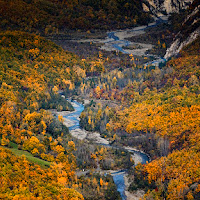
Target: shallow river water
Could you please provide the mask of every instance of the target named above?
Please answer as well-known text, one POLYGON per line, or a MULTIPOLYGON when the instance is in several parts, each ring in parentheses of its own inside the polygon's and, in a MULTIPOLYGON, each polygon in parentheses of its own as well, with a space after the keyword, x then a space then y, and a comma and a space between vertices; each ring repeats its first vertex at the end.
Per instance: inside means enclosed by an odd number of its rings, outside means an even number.
MULTIPOLYGON (((75 101, 70 101, 75 109, 75 111, 71 112, 62 112, 62 115, 64 119, 65 123, 65 125, 69 128, 70 134, 71 132, 73 136, 78 138, 79 139, 83 139, 87 138, 87 136, 83 138, 82 135, 87 134, 88 136, 88 134, 92 135, 93 133, 90 132, 90 133, 84 130, 80 129, 79 123, 80 119, 79 117, 81 113, 84 109, 84 105, 75 101)), ((125 184, 124 177, 126 173, 126 170, 121 170, 117 171, 110 174, 113 176, 113 179, 117 187, 117 189, 120 193, 122 200, 126 200, 127 199, 125 193, 125 184)), ((126 149, 133 154, 133 158, 136 164, 140 162, 145 165, 148 160, 149 162, 149 159, 147 155, 146 154, 139 151, 137 151, 127 147, 126 149)), ((99 133, 99 135, 98 137, 94 137, 92 141, 99 144, 112 147, 106 139, 102 138, 98 138, 101 137, 99 133)))
POLYGON ((107 32, 107 37, 103 39, 88 39, 74 40, 77 42, 82 42, 80 43, 89 42, 102 44, 101 45, 100 49, 107 51, 114 51, 121 52, 125 54, 131 54, 134 56, 152 57, 154 61, 151 61, 143 65, 150 65, 159 66, 160 62, 161 63, 167 62, 165 58, 154 55, 147 54, 146 52, 154 47, 153 46, 153 45, 149 43, 144 43, 132 42, 127 39, 135 36, 139 36, 145 33, 146 29, 151 27, 155 27, 161 23, 166 23, 168 19, 168 16, 162 16, 155 20, 155 22, 149 24, 144 26, 141 26, 123 30, 118 30, 110 32, 107 32), (134 46, 134 48, 128 48, 132 46, 134 46))
MULTIPOLYGON (((136 43, 128 41, 127 37, 128 38, 135 36, 138 36, 145 33, 145 29, 152 26, 155 26, 160 23, 166 22, 167 18, 159 19, 159 20, 146 26, 143 26, 130 29, 123 30, 119 30, 107 33, 107 38, 103 39, 90 39, 75 41, 78 42, 86 42, 101 43, 102 45, 100 49, 108 51, 119 51, 126 54, 130 54, 138 56, 153 56, 154 60, 145 64, 146 65, 157 65, 166 61, 164 58, 159 57, 152 55, 146 55, 146 51, 152 48, 154 45, 143 43, 136 43), (133 49, 125 48, 131 46, 129 45, 133 45, 137 48, 133 49)), ((84 105, 74 101, 71 102, 75 109, 75 111, 70 113, 69 112, 61 113, 64 119, 64 124, 69 128, 71 135, 79 139, 88 139, 95 143, 112 147, 109 145, 109 141, 101 137, 100 133, 94 132, 88 132, 84 130, 80 129, 79 123, 80 119, 79 117, 81 113, 84 109, 84 105)), ((126 188, 124 176, 126 175, 126 170, 122 170, 111 173, 113 179, 117 187, 117 189, 120 193, 122 200, 126 200, 127 198, 125 194, 125 190, 126 188)), ((132 154, 132 157, 135 162, 135 166, 139 163, 145 164, 150 161, 149 157, 145 153, 141 152, 129 147, 123 147, 127 150, 132 154)))

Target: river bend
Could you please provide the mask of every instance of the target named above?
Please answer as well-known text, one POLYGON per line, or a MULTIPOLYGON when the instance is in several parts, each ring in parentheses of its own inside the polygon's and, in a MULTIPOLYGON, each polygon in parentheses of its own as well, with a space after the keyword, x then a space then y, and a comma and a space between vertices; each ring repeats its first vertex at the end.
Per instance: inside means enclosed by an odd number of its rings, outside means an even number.
MULTIPOLYGON (((82 140, 83 139, 87 139, 95 143, 107 146, 109 146, 112 148, 112 146, 109 145, 109 141, 103 138, 102 138, 100 134, 96 132, 89 132, 84 130, 80 128, 79 124, 80 120, 79 116, 84 109, 84 105, 76 101, 72 101, 68 100, 73 106, 75 110, 76 111, 70 112, 66 111, 62 112, 58 112, 55 114, 60 115, 62 115, 64 119, 64 124, 68 127, 70 132, 72 136, 82 140)), ((117 189, 120 193, 122 200, 126 200, 127 199, 125 193, 125 182, 124 177, 126 174, 126 170, 121 170, 117 171, 111 172, 111 174, 115 183, 117 187, 117 189)), ((132 157, 135 162, 136 166, 139 162, 145 165, 149 160, 148 156, 144 153, 133 149, 129 147, 123 147, 126 149, 132 154, 132 157)), ((117 148, 115 147, 113 147, 113 148, 117 148)))

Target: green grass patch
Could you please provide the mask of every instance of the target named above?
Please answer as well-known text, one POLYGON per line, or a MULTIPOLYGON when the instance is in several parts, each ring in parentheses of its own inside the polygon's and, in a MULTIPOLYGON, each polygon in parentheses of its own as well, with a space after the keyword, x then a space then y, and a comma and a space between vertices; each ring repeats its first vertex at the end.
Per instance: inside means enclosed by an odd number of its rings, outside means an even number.
POLYGON ((10 142, 9 143, 10 148, 18 149, 18 145, 16 143, 10 142))
POLYGON ((28 161, 29 160, 31 162, 32 162, 41 166, 42 167, 49 167, 51 163, 47 161, 41 159, 33 156, 32 154, 26 151, 15 149, 9 148, 14 154, 20 156, 25 155, 28 161))
POLYGON ((1 147, 8 149, 13 153, 18 156, 20 156, 25 155, 25 156, 27 159, 29 161, 36 164, 40 165, 42 167, 50 167, 50 165, 51 163, 47 161, 41 159, 33 156, 32 154, 26 151, 17 149, 18 145, 16 143, 10 142, 10 146, 13 148, 10 148, 2 146, 1 147))

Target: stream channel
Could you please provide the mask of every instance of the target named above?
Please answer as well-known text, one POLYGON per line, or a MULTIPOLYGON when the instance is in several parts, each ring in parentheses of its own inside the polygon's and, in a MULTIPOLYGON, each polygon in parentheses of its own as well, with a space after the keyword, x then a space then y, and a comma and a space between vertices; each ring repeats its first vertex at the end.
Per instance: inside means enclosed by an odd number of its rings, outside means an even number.
MULTIPOLYGON (((101 49, 107 51, 119 51, 125 54, 131 54, 134 56, 150 56, 154 58, 154 60, 149 62, 143 65, 152 65, 157 66, 161 63, 166 62, 164 58, 153 55, 146 54, 146 50, 152 49, 153 45, 144 43, 137 43, 128 41, 128 38, 141 35, 145 33, 145 29, 151 27, 157 26, 158 24, 167 22, 167 16, 161 17, 154 22, 145 26, 136 27, 131 29, 121 30, 117 30, 112 32, 108 32, 106 39, 90 39, 76 40, 76 42, 87 42, 98 43, 102 44, 101 49), (137 46, 135 49, 127 49, 131 45, 137 46)), ((85 139, 101 145, 108 146, 112 148, 118 148, 113 146, 109 145, 109 141, 101 137, 100 133, 94 132, 89 132, 80 128, 79 123, 80 119, 79 117, 81 113, 84 109, 84 105, 79 103, 76 101, 67 100, 70 101, 75 109, 75 111, 71 112, 65 112, 55 113, 63 116, 64 120, 64 124, 68 127, 70 132, 72 136, 82 140, 85 139)), ((126 189, 124 176, 126 175, 126 170, 120 170, 111 173, 114 181, 117 187, 117 189, 120 193, 122 200, 126 200, 127 198, 125 194, 125 189, 126 189)), ((135 162, 135 166, 139 163, 145 164, 150 161, 149 157, 143 152, 134 149, 129 147, 123 147, 127 150, 132 154, 132 157, 135 162)))
POLYGON ((167 23, 168 19, 168 16, 162 16, 158 18, 155 18, 155 21, 147 25, 121 30, 116 30, 111 32, 107 32, 107 37, 103 39, 90 39, 72 40, 74 41, 84 43, 84 42, 89 43, 87 42, 101 44, 100 50, 110 51, 114 51, 135 56, 140 56, 153 58, 153 60, 148 62, 144 64, 145 66, 150 65, 159 66, 160 63, 162 63, 166 62, 166 59, 162 57, 156 55, 148 54, 146 52, 151 49, 152 49, 154 45, 146 43, 132 42, 127 39, 129 38, 142 35, 143 35, 148 28, 150 28, 158 26, 158 25, 163 23, 167 23), (132 46, 136 47, 134 48, 128 48, 132 46))
MULTIPOLYGON (((90 139, 91 137, 90 136, 94 134, 95 136, 96 137, 92 137, 92 143, 93 142, 101 145, 108 146, 112 148, 116 148, 117 147, 112 147, 107 140, 103 138, 102 139, 100 135, 95 132, 93 133, 80 129, 79 123, 80 119, 79 117, 81 113, 84 109, 84 105, 76 101, 72 101, 68 99, 68 100, 73 106, 75 110, 76 111, 70 112, 57 112, 57 115, 62 115, 64 119, 64 124, 68 127, 71 134, 75 137, 79 139, 90 139)), ((120 193, 122 200, 126 200, 127 199, 125 193, 125 184, 124 177, 126 173, 126 170, 120 170, 118 171, 112 172, 111 174, 115 183, 117 187, 117 189, 120 193)), ((145 153, 138 151, 132 149, 127 147, 123 147, 133 154, 132 158, 134 159, 135 163, 136 164, 140 162, 145 165, 148 160, 149 162, 149 158, 145 153)))

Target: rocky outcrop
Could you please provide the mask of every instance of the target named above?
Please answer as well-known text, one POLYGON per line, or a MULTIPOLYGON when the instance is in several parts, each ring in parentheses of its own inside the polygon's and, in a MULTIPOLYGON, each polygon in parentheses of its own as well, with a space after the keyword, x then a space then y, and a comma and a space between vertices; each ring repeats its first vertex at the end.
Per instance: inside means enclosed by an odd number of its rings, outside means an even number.
POLYGON ((194 1, 192 0, 143 0, 143 7, 144 11, 150 11, 155 15, 170 14, 168 13, 179 12, 181 10, 185 9, 194 1))
POLYGON ((169 58, 178 54, 182 48, 192 42, 200 36, 200 2, 197 1, 199 0, 195 0, 190 8, 190 13, 186 18, 182 24, 181 29, 177 35, 176 36, 173 43, 171 45, 169 49, 167 49, 165 57, 165 59, 169 59, 169 58))
POLYGON ((198 29, 191 33, 187 39, 181 42, 180 38, 176 39, 172 44, 169 49, 168 48, 164 57, 167 61, 170 57, 177 55, 180 52, 183 47, 189 44, 195 40, 200 34, 200 28, 198 28, 198 29))

